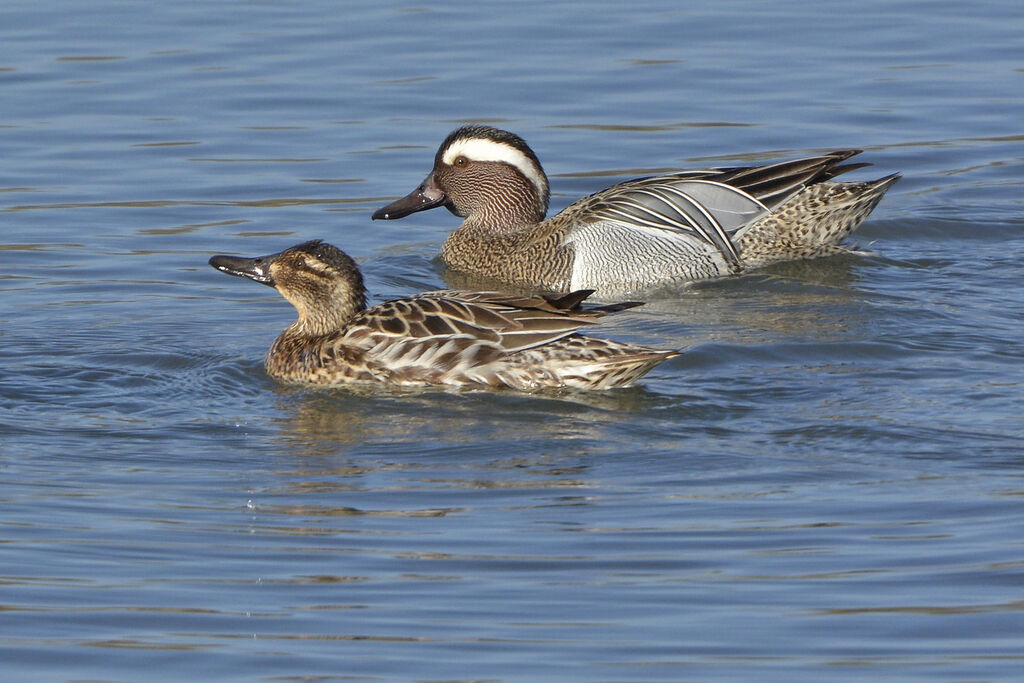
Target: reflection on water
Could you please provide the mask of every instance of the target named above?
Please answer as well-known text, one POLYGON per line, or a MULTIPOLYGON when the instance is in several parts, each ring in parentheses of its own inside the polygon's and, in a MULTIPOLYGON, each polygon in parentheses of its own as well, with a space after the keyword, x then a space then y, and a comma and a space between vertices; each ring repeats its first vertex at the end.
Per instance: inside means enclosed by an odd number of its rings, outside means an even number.
POLYGON ((660 398, 639 386, 608 392, 550 392, 546 394, 520 396, 510 392, 479 392, 436 389, 389 389, 354 387, 319 393, 289 388, 279 389, 280 433, 289 450, 313 455, 336 453, 339 445, 368 445, 383 443, 406 449, 419 450, 427 457, 433 449, 447 450, 459 444, 478 444, 482 436, 492 443, 512 445, 520 438, 571 442, 576 439, 598 440, 611 424, 630 419, 632 415, 659 404, 660 398), (494 415, 507 412, 511 420, 496 421, 494 415))

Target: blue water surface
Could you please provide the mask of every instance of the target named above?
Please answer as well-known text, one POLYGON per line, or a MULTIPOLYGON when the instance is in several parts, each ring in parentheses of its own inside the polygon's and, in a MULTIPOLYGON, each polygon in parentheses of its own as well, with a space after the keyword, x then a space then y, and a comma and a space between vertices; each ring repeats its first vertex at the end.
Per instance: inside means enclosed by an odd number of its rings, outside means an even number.
POLYGON ((0 679, 15 680, 822 681, 1014 681, 1024 666, 1024 449, 1021 444, 1024 216, 1024 7, 1018 2, 679 3, 657 0, 630 3, 140 2, 5 2, 0 17, 0 679), (905 174, 855 236, 869 254, 782 265, 744 276, 680 288, 602 324, 598 334, 686 351, 632 388, 591 394, 309 391, 277 385, 265 376, 261 358, 295 312, 274 291, 216 273, 205 262, 214 253, 262 255, 311 238, 326 238, 358 259, 374 301, 447 285, 435 253, 458 219, 442 210, 371 224, 371 212, 421 182, 444 135, 463 122, 487 122, 525 136, 551 176, 553 211, 619 180, 659 170, 750 162, 853 147, 872 165, 849 176, 905 174))

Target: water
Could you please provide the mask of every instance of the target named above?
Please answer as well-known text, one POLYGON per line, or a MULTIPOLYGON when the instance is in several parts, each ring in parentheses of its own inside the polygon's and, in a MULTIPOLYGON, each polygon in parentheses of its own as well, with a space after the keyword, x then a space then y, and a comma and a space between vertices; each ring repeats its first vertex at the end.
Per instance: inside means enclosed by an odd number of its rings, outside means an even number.
POLYGON ((746 3, 479 3, 472 7, 362 3, 127 3, 6 3, 0 14, 0 302, 0 671, 4 680, 576 680, 629 681, 1016 680, 1024 659, 1024 454, 1021 423, 1022 143, 1022 7, 1017 3, 746 3), (643 171, 792 156, 843 146, 865 148, 863 178, 905 173, 856 237, 875 255, 782 265, 746 277, 696 285, 609 320, 599 331, 614 338, 690 349, 631 389, 589 395, 310 392, 277 386, 262 371, 262 356, 293 310, 272 291, 215 272, 205 264, 211 253, 265 254, 314 237, 326 237, 360 260, 375 300, 445 285, 436 249, 457 220, 441 210, 371 225, 368 214, 423 179, 440 139, 462 121, 487 121, 520 133, 534 146, 553 180, 553 208, 643 171))

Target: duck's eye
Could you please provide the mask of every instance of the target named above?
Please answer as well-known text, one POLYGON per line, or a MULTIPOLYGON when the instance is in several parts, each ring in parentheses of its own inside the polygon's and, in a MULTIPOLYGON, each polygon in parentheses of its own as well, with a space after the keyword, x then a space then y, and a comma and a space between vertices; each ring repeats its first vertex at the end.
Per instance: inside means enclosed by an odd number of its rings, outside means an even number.
POLYGON ((458 167, 463 167, 468 164, 468 160, 465 156, 459 155, 461 156, 456 157, 454 161, 454 165, 458 167))

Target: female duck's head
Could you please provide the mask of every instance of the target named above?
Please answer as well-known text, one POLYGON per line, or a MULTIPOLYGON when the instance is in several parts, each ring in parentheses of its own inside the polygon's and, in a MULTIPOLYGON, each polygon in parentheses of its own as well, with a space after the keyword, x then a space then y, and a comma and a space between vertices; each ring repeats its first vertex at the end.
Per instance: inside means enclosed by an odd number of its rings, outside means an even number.
POLYGON ((484 223, 503 225, 514 223, 535 223, 543 220, 548 208, 549 196, 548 180, 534 152, 521 138, 512 133, 486 126, 466 126, 455 130, 443 141, 436 154, 432 171, 414 192, 373 213, 373 219, 395 219, 420 211, 444 205, 455 215, 484 223))
POLYGON ((337 329, 354 315, 365 308, 365 288, 362 276, 355 262, 346 254, 332 245, 315 239, 289 248, 276 254, 252 258, 218 255, 208 260, 211 266, 227 274, 247 278, 273 287, 297 309, 301 326, 310 333, 321 334, 337 329))

